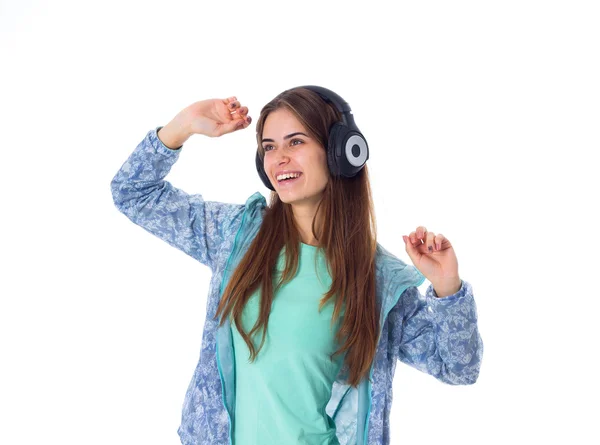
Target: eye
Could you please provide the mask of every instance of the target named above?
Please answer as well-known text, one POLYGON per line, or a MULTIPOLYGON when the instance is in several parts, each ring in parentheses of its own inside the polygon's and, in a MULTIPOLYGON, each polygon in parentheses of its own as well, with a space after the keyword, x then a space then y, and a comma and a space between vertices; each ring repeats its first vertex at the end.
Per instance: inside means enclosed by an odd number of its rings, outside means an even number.
MULTIPOLYGON (((295 145, 294 142, 300 142, 301 144, 305 143, 301 140, 299 139, 292 139, 291 141, 291 145, 295 145)), ((272 151, 268 148, 271 147, 273 146, 271 145, 265 145, 263 148, 265 152, 272 151)))

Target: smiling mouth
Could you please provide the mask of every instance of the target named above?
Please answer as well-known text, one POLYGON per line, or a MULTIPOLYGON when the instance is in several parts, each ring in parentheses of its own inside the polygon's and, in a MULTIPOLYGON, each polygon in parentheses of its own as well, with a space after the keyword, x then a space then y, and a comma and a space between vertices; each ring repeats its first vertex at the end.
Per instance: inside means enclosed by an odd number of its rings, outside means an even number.
POLYGON ((279 181, 277 181, 277 182, 279 186, 283 186, 290 185, 298 181, 303 175, 304 174, 300 174, 298 177, 286 179, 279 181))

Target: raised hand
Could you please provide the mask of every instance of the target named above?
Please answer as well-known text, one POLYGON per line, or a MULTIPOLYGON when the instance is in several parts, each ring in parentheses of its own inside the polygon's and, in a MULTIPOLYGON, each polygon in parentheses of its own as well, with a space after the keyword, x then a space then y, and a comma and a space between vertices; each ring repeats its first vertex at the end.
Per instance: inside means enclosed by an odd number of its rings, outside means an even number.
POLYGON ((252 120, 248 113, 248 108, 240 103, 235 96, 224 99, 210 99, 196 102, 190 105, 180 112, 177 118, 187 130, 190 134, 202 134, 211 137, 218 137, 231 132, 248 127, 252 120))
POLYGON ((462 283, 458 273, 458 264, 456 255, 450 241, 441 234, 436 234, 433 232, 428 232, 424 226, 419 226, 415 231, 411 232, 409 236, 402 236, 406 246, 406 251, 415 266, 432 284, 438 296, 441 297, 456 293, 460 288, 462 283))

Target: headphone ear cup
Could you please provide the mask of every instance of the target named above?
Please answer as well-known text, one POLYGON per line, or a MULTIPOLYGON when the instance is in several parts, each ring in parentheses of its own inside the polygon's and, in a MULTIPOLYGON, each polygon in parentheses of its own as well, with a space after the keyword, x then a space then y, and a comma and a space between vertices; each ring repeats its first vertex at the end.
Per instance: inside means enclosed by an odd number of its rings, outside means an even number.
POLYGON ((341 122, 336 122, 331 125, 329 132, 329 140, 327 150, 327 161, 329 170, 332 176, 339 177, 341 173, 341 158, 335 153, 341 153, 342 155, 341 146, 344 136, 346 127, 341 122))
POLYGON ((369 156, 367 143, 361 133, 351 129, 341 122, 335 122, 330 129, 329 144, 327 152, 327 158, 328 166, 332 176, 350 178, 356 176, 364 166, 369 156))
POLYGON ((271 183, 267 175, 264 170, 263 166, 263 162, 261 159, 257 150, 255 158, 255 162, 257 171, 264 185, 268 188, 273 191, 275 191, 275 189, 271 183))
POLYGON ((359 131, 349 130, 344 136, 344 143, 341 169, 344 174, 344 176, 351 177, 355 176, 364 166, 369 157, 369 152, 368 145, 365 138, 359 131))

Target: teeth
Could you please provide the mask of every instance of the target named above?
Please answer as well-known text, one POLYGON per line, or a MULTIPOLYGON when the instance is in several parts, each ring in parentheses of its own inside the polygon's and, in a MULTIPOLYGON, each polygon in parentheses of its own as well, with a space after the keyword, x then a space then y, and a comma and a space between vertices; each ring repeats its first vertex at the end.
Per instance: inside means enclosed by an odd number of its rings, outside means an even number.
POLYGON ((285 174, 277 176, 277 180, 280 181, 284 179, 290 178, 293 177, 295 178, 300 176, 300 174, 298 173, 293 173, 289 174, 285 174))

